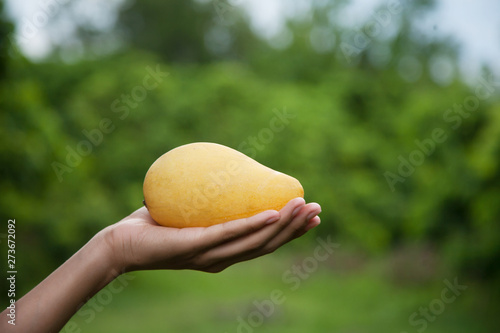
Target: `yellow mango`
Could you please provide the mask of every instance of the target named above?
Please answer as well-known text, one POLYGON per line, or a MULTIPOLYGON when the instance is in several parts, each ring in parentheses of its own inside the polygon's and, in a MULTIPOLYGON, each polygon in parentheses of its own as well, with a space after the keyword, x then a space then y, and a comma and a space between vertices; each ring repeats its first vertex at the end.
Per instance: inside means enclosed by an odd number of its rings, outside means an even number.
POLYGON ((153 163, 146 174, 143 187, 145 202, 151 216, 159 224, 170 227, 204 227, 237 219, 249 217, 265 210, 281 210, 290 199, 304 196, 304 191, 299 181, 292 177, 267 167, 236 150, 219 144, 200 142, 183 145, 173 149, 164 154, 153 163))

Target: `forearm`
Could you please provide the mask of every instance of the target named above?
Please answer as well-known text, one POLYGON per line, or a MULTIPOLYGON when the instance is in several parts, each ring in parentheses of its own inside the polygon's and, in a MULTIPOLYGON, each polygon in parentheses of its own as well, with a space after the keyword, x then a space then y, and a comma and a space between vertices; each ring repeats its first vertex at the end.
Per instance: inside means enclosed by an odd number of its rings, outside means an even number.
POLYGON ((115 278, 119 269, 113 266, 111 252, 104 240, 105 234, 101 232, 93 238, 89 242, 31 291, 15 303, 17 311, 15 326, 8 323, 6 310, 1 314, 0 331, 5 332, 58 332, 74 314, 80 306, 115 278))

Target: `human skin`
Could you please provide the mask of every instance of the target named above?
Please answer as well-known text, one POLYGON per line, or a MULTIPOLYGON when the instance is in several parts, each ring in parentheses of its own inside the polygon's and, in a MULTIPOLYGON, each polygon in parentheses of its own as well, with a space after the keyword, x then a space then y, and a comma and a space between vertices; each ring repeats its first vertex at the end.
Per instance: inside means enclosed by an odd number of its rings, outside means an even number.
POLYGON ((122 273, 139 270, 164 269, 188 269, 216 273, 238 262, 249 260, 272 252, 286 243, 300 236, 320 224, 321 207, 316 203, 306 204, 303 198, 295 198, 279 211, 266 211, 251 217, 203 228, 171 228, 158 225, 151 217, 144 206, 122 220, 100 231, 77 252, 33 289, 16 302, 16 326, 8 324, 7 309, 0 314, 0 332, 59 332, 81 306, 100 290, 122 273))

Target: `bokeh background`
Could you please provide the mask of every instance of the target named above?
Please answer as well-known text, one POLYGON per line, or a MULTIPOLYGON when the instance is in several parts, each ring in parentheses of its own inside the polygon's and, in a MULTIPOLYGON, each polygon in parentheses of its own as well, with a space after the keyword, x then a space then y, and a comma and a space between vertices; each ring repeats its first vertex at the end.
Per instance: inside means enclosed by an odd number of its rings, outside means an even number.
MULTIPOLYGON (((216 142, 238 149, 266 165, 298 178, 304 184, 306 200, 322 204, 322 225, 267 257, 236 265, 219 274, 179 271, 129 273, 80 309, 63 332, 441 332, 497 332, 500 289, 500 69, 500 5, 495 1, 324 1, 190 0, 38 1, 0 0, 0 22, 1 212, 0 249, 6 254, 7 219, 15 218, 19 296, 27 292, 101 230, 141 206, 143 176, 156 157, 177 146, 194 141, 216 142), (327 257, 318 258, 316 249, 327 241, 335 243, 327 257)), ((7 306, 6 283, 2 283, 2 306, 7 306)))

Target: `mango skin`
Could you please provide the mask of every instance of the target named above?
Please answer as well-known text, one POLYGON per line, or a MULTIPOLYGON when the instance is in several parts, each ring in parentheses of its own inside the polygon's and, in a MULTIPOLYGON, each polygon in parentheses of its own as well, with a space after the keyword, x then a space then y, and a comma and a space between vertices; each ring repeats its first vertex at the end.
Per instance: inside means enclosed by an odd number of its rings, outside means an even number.
POLYGON ((180 228, 189 227, 205 227, 237 219, 249 217, 266 210, 280 210, 293 198, 304 196, 303 188, 297 179, 267 167, 234 149, 215 143, 199 142, 180 146, 169 151, 157 159, 150 167, 145 178, 143 188, 145 204, 154 220, 163 226, 180 228))

